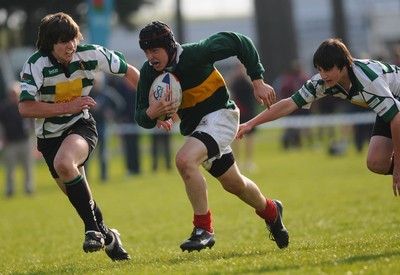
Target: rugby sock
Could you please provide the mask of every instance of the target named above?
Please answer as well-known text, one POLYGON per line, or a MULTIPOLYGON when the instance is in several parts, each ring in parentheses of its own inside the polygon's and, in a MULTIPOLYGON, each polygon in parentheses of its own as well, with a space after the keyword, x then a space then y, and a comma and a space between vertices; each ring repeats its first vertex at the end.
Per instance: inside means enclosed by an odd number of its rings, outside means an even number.
POLYGON ((113 239, 113 236, 110 232, 103 219, 102 213, 96 202, 94 200, 94 209, 93 209, 98 227, 103 235, 105 236, 105 245, 107 245, 111 243, 113 239))
POLYGON ((91 199, 89 191, 87 188, 82 175, 79 175, 73 180, 69 182, 64 182, 67 191, 67 195, 71 203, 75 208, 79 215, 83 221, 85 226, 85 232, 90 230, 99 231, 99 229, 96 222, 96 218, 94 214, 93 207, 92 209, 94 203, 91 199))
POLYGON ((213 232, 212 223, 211 212, 209 209, 208 212, 204 215, 198 215, 194 214, 194 218, 193 223, 195 227, 204 229, 205 230, 211 233, 213 232))
POLYGON ((269 223, 271 223, 275 222, 278 213, 277 212, 277 208, 275 204, 270 199, 266 198, 266 204, 267 202, 266 208, 262 211, 260 211, 256 210, 256 214, 265 220, 269 223))
MULTIPOLYGON (((110 232, 103 219, 102 213, 96 202, 93 199, 93 210, 96 220, 97 225, 100 231, 105 237, 105 245, 106 245, 110 244, 113 240, 113 234, 110 232)), ((87 184, 87 180, 85 176, 84 180, 85 184, 87 184)))

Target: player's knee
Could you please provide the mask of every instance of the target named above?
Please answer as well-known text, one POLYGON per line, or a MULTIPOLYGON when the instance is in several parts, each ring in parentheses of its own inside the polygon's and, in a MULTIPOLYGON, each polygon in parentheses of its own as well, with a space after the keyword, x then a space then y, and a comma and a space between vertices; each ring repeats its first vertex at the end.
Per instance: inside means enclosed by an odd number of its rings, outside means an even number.
POLYGON ((176 155, 175 162, 176 166, 178 170, 181 174, 186 172, 191 169, 192 163, 189 158, 185 154, 181 153, 179 153, 176 155))
POLYGON ((390 168, 390 164, 383 163, 383 162, 373 158, 368 158, 366 163, 367 165, 367 167, 371 172, 379 174, 387 174, 390 168))
POLYGON ((53 166, 54 164, 54 168, 58 175, 63 176, 61 175, 66 175, 70 169, 71 165, 65 158, 55 158, 54 161, 53 166))
POLYGON ((233 194, 235 195, 239 195, 243 193, 245 189, 245 185, 244 181, 231 181, 228 183, 222 183, 223 188, 228 192, 233 194))

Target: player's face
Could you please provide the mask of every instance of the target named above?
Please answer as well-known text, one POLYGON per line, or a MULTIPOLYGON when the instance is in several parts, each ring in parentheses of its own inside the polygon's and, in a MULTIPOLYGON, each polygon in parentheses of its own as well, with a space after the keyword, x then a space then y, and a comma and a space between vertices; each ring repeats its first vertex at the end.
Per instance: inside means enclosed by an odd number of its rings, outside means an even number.
POLYGON ((330 69, 326 69, 326 70, 320 67, 317 67, 317 69, 322 79, 329 88, 334 86, 338 84, 339 82, 343 77, 343 70, 339 70, 339 68, 335 65, 334 67, 330 69))
POLYGON ((154 69, 158 71, 162 71, 168 64, 169 58, 166 49, 162 48, 151 48, 153 49, 148 49, 144 51, 146 57, 150 64, 154 69))
POLYGON ((67 42, 59 42, 55 44, 54 44, 52 53, 55 58, 61 63, 66 66, 72 61, 75 52, 77 47, 78 42, 77 38, 67 42))

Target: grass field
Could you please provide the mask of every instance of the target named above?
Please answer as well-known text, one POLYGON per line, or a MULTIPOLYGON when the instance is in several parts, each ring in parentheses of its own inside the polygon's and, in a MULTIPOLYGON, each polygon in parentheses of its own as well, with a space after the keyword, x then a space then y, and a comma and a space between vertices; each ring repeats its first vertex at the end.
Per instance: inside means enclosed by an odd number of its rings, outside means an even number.
MULTIPOLYGON (((39 161, 36 166, 37 193, 26 198, 18 181, 18 194, 12 199, 0 198, 0 234, 1 238, 0 255, 0 274, 265 274, 395 274, 400 272, 400 218, 399 212, 400 199, 393 196, 391 189, 391 177, 379 176, 368 172, 365 163, 366 150, 361 154, 356 153, 352 146, 345 156, 330 157, 323 148, 282 151, 278 142, 278 133, 265 130, 258 133, 255 159, 259 169, 248 176, 254 180, 268 197, 280 199, 284 205, 284 221, 290 233, 289 249, 281 250, 269 239, 264 222, 255 215, 253 210, 238 199, 223 191, 220 185, 208 176, 210 205, 213 212, 213 222, 216 234, 216 245, 211 249, 190 253, 182 253, 179 248, 180 243, 188 237, 192 229, 192 211, 177 171, 168 172, 163 169, 156 174, 151 173, 148 156, 144 158, 143 172, 140 176, 126 177, 120 155, 116 154, 112 156, 110 180, 106 183, 97 182, 96 164, 91 170, 91 185, 95 198, 102 210, 108 226, 117 228, 122 233, 122 241, 133 259, 128 262, 113 262, 102 252, 87 254, 81 248, 83 240, 83 225, 68 200, 57 188, 53 182, 43 162, 39 161)), ((0 178, 3 179, 3 169, 0 178)))

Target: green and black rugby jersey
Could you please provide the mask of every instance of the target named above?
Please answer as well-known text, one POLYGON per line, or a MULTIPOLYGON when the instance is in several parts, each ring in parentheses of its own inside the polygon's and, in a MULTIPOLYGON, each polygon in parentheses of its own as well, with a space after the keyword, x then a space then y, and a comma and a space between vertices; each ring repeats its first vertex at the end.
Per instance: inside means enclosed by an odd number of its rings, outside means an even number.
POLYGON ((292 97, 298 107, 310 108, 312 102, 327 95, 332 95, 340 98, 349 100, 351 103, 373 109, 385 122, 390 122, 400 109, 400 68, 395 65, 391 65, 380 61, 361 59, 355 59, 349 71, 350 80, 352 85, 349 93, 339 85, 329 88, 326 85, 319 74, 314 75, 311 79, 306 82, 299 91, 295 93, 292 97))
MULTIPOLYGON (((127 64, 122 54, 118 52, 109 50, 101 46, 88 44, 86 45, 78 45, 73 59, 67 68, 58 63, 52 55, 50 56, 39 51, 30 56, 24 65, 21 74, 21 92, 20 101, 33 100, 49 103, 60 103, 69 102, 78 97, 84 96, 88 96, 93 85, 95 74, 101 71, 111 74, 122 76, 127 72, 127 64)), ((45 138, 58 137, 68 128, 84 115, 79 113, 47 118, 36 118, 36 131, 37 138, 45 138)))
MULTIPOLYGON (((179 79, 182 89, 182 102, 179 108, 178 114, 181 120, 180 127, 181 134, 185 136, 191 134, 200 122, 201 118, 210 113, 223 108, 235 108, 235 103, 230 100, 227 86, 223 78, 214 65, 215 61, 223 60, 236 55, 247 69, 247 73, 252 80, 261 79, 264 69, 260 61, 258 53, 252 41, 247 36, 232 32, 220 32, 196 43, 178 45, 178 50, 175 64, 169 70, 179 79)), ((153 128, 156 124, 156 120, 152 120, 147 116, 146 111, 149 105, 148 99, 151 86, 155 78, 162 73, 157 71, 146 61, 141 68, 137 96, 137 105, 135 118, 139 125, 145 128, 153 128)))

